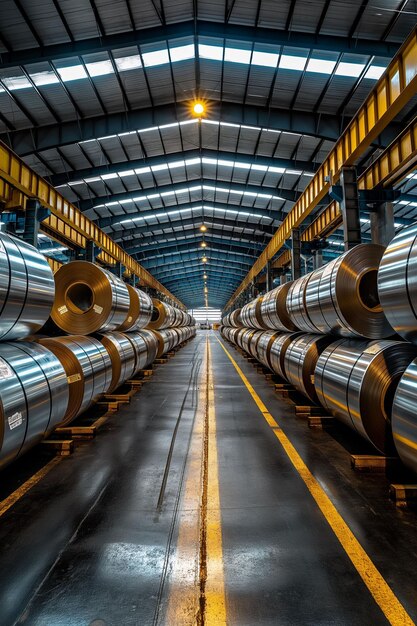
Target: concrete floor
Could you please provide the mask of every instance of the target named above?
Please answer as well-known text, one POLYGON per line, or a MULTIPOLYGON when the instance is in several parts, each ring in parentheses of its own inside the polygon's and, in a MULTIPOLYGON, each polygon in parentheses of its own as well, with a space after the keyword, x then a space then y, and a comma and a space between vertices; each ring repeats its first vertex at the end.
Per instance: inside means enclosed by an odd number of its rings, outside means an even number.
MULTIPOLYGON (((214 332, 202 332, 160 368, 130 403, 121 409, 95 439, 78 446, 73 456, 60 460, 55 467, 0 517, 0 625, 16 624, 43 626, 132 626, 216 624, 239 626, 358 625, 395 623, 385 617, 252 398, 214 332)), ((398 510, 386 497, 390 476, 355 474, 349 467, 349 453, 367 452, 365 445, 339 424, 326 431, 313 431, 294 417, 294 407, 276 396, 271 386, 231 346, 227 348, 273 415, 410 616, 417 621, 417 513, 398 510)), ((46 461, 37 450, 3 472, 0 497, 4 498, 46 461)))

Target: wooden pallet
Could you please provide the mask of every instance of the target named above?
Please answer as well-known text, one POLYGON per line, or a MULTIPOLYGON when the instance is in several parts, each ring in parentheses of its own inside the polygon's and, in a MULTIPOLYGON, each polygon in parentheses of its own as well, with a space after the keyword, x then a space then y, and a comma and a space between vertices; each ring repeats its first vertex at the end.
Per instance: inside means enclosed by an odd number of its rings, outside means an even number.
POLYGON ((417 484, 391 484, 389 490, 389 494, 390 498, 394 501, 397 507, 402 508, 407 507, 411 505, 416 506, 417 504, 417 484))
POLYGON ((168 362, 168 358, 157 358, 159 359, 155 359, 153 363, 155 365, 159 365, 166 364, 168 362))
POLYGON ((96 435, 96 429, 94 425, 85 426, 81 425, 63 427, 56 429, 55 433, 63 436, 67 436, 72 438, 72 440, 89 440, 93 439, 96 435))
POLYGON ((49 450, 53 450, 57 456, 68 456, 72 454, 74 447, 74 443, 72 439, 48 439, 41 442, 41 446, 45 449, 49 450))
POLYGON ((399 461, 398 457, 389 457, 381 455, 351 455, 351 465, 354 470, 362 472, 383 472, 387 469, 397 466, 399 461))

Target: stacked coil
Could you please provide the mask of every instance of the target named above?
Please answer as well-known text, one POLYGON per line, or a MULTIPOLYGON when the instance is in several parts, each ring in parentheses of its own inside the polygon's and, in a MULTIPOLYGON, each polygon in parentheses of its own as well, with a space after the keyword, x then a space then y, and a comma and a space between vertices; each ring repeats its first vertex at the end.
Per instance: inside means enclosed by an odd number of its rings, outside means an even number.
POLYGON ((110 272, 92 263, 84 261, 74 261, 60 267, 54 275, 56 294, 51 316, 53 321, 60 329, 69 334, 79 334, 86 335, 98 332, 106 332, 118 329, 125 323, 130 311, 130 300, 129 291, 125 283, 110 272))
POLYGON ((300 333, 281 333, 275 339, 270 347, 269 359, 271 364, 272 371, 285 380, 288 380, 285 369, 285 358, 287 350, 293 341, 300 336, 300 333))
POLYGON ((292 284, 290 281, 268 292, 263 296, 260 307, 260 315, 262 322, 264 328, 279 330, 283 332, 295 331, 297 328, 289 316, 287 308, 287 296, 292 284))
POLYGON ((417 353, 415 347, 410 344, 403 342, 386 340, 369 342, 349 340, 340 340, 329 345, 318 360, 314 380, 318 398, 323 406, 335 416, 370 442, 382 453, 392 452, 393 446, 391 422, 392 406, 395 392, 401 377, 417 353))
POLYGON ((69 395, 66 374, 59 360, 46 347, 31 343, 21 342, 17 343, 0 343, 0 401, 1 421, 0 468, 14 460, 46 436, 60 424, 67 410, 69 395))
POLYGON ((241 312, 242 308, 238 308, 233 311, 222 318, 222 323, 224 326, 237 328, 242 327, 241 312))
POLYGON ((256 328, 264 331, 267 327, 264 325, 261 313, 261 309, 263 298, 263 296, 259 296, 255 299, 244 306, 241 310, 240 316, 241 320, 243 326, 248 327, 256 328))
POLYGON ((170 305, 155 298, 152 300, 153 304, 153 310, 151 320, 148 326, 151 329, 158 330, 162 329, 171 328, 176 322, 178 318, 175 308, 170 305))
POLYGON ((394 398, 392 409, 392 419, 391 417, 394 445, 401 459, 405 465, 417 473, 417 415, 416 411, 417 403, 417 358, 408 367, 402 377, 398 385, 394 398))
POLYGON ((284 364, 285 378, 299 391, 308 397, 313 403, 317 403, 318 399, 314 383, 314 376, 316 365, 321 354, 325 349, 334 339, 328 336, 320 335, 302 334, 292 340, 286 349, 284 359, 284 364))
POLYGON ((113 331, 113 332, 102 334, 97 334, 96 337, 103 345, 109 354, 111 361, 111 368, 112 376, 108 391, 110 394, 124 382, 132 377, 135 369, 136 356, 134 347, 127 334, 113 331))
POLYGON ((153 309, 153 305, 151 297, 141 290, 128 284, 126 284, 129 294, 129 309, 128 314, 124 322, 119 328, 119 330, 132 332, 148 326, 151 320, 153 309))
POLYGON ((363 337, 371 339, 386 338, 394 333, 384 313, 378 295, 378 268, 385 248, 375 244, 361 244, 351 249, 321 268, 294 281, 288 293, 287 300, 288 313, 295 326, 305 332, 332 334, 344 337, 363 337))
POLYGON ((46 259, 32 246, 23 241, 4 233, 0 233, 0 341, 22 339, 35 333, 45 324, 49 317, 54 302, 55 286, 52 271, 46 259))

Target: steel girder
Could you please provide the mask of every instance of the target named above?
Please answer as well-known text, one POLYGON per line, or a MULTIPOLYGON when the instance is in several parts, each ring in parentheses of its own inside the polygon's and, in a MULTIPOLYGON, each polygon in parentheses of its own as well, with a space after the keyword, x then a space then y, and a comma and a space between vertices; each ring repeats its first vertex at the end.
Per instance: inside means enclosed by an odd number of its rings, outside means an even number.
MULTIPOLYGON (((164 249, 177 245, 187 245, 191 246, 202 243, 204 240, 207 244, 212 243, 226 244, 230 240, 234 245, 245 248, 256 247, 255 256, 268 243, 269 239, 265 239, 255 235, 250 240, 247 236, 237 233, 233 233, 217 229, 215 230, 211 229, 209 233, 193 232, 193 230, 172 232, 166 236, 162 235, 142 237, 119 241, 119 244, 128 252, 134 249, 137 253, 142 252, 145 254, 149 251, 160 250, 162 243, 164 249)), ((204 252, 204 246, 200 249, 204 252)))
MULTIPOLYGON (((124 248, 125 251, 131 255, 141 259, 144 263, 154 258, 163 260, 167 257, 177 252, 182 253, 182 251, 200 253, 201 257, 208 257, 214 252, 222 254, 225 259, 230 258, 230 251, 237 255, 251 259, 256 259, 259 254, 259 250, 252 253, 242 252, 242 247, 237 245, 224 242, 214 244, 207 248, 202 248, 197 245, 190 245, 190 242, 179 243, 174 242, 170 245, 162 245, 162 251, 160 245, 155 246, 150 252, 155 251, 160 251, 159 254, 146 255, 146 249, 138 248, 124 248)), ((248 250, 247 245, 244 250, 248 250)))

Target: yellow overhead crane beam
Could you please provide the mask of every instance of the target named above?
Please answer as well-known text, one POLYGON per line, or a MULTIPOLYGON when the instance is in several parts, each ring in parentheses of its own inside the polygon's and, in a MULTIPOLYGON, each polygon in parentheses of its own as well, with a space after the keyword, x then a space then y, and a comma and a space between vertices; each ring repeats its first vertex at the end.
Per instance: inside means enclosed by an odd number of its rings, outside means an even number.
POLYGON ((40 224, 40 229, 47 234, 56 239, 71 246, 86 248, 87 241, 91 241, 102 251, 98 257, 102 262, 113 266, 119 261, 129 273, 137 276, 140 280, 140 284, 145 285, 157 290, 176 302, 179 307, 185 308, 182 302, 177 298, 118 245, 91 220, 84 215, 80 210, 67 200, 51 185, 29 167, 15 154, 4 143, 0 142, 0 200, 11 206, 24 206, 27 198, 38 199, 44 207, 50 209, 52 215, 40 224))
POLYGON ((395 56, 337 142, 311 180, 305 190, 289 212, 267 246, 225 306, 227 310, 283 246, 291 234, 292 229, 297 228, 312 211, 328 192, 331 185, 337 182, 343 167, 353 165, 358 158, 417 92, 417 28, 416 26, 395 56))

